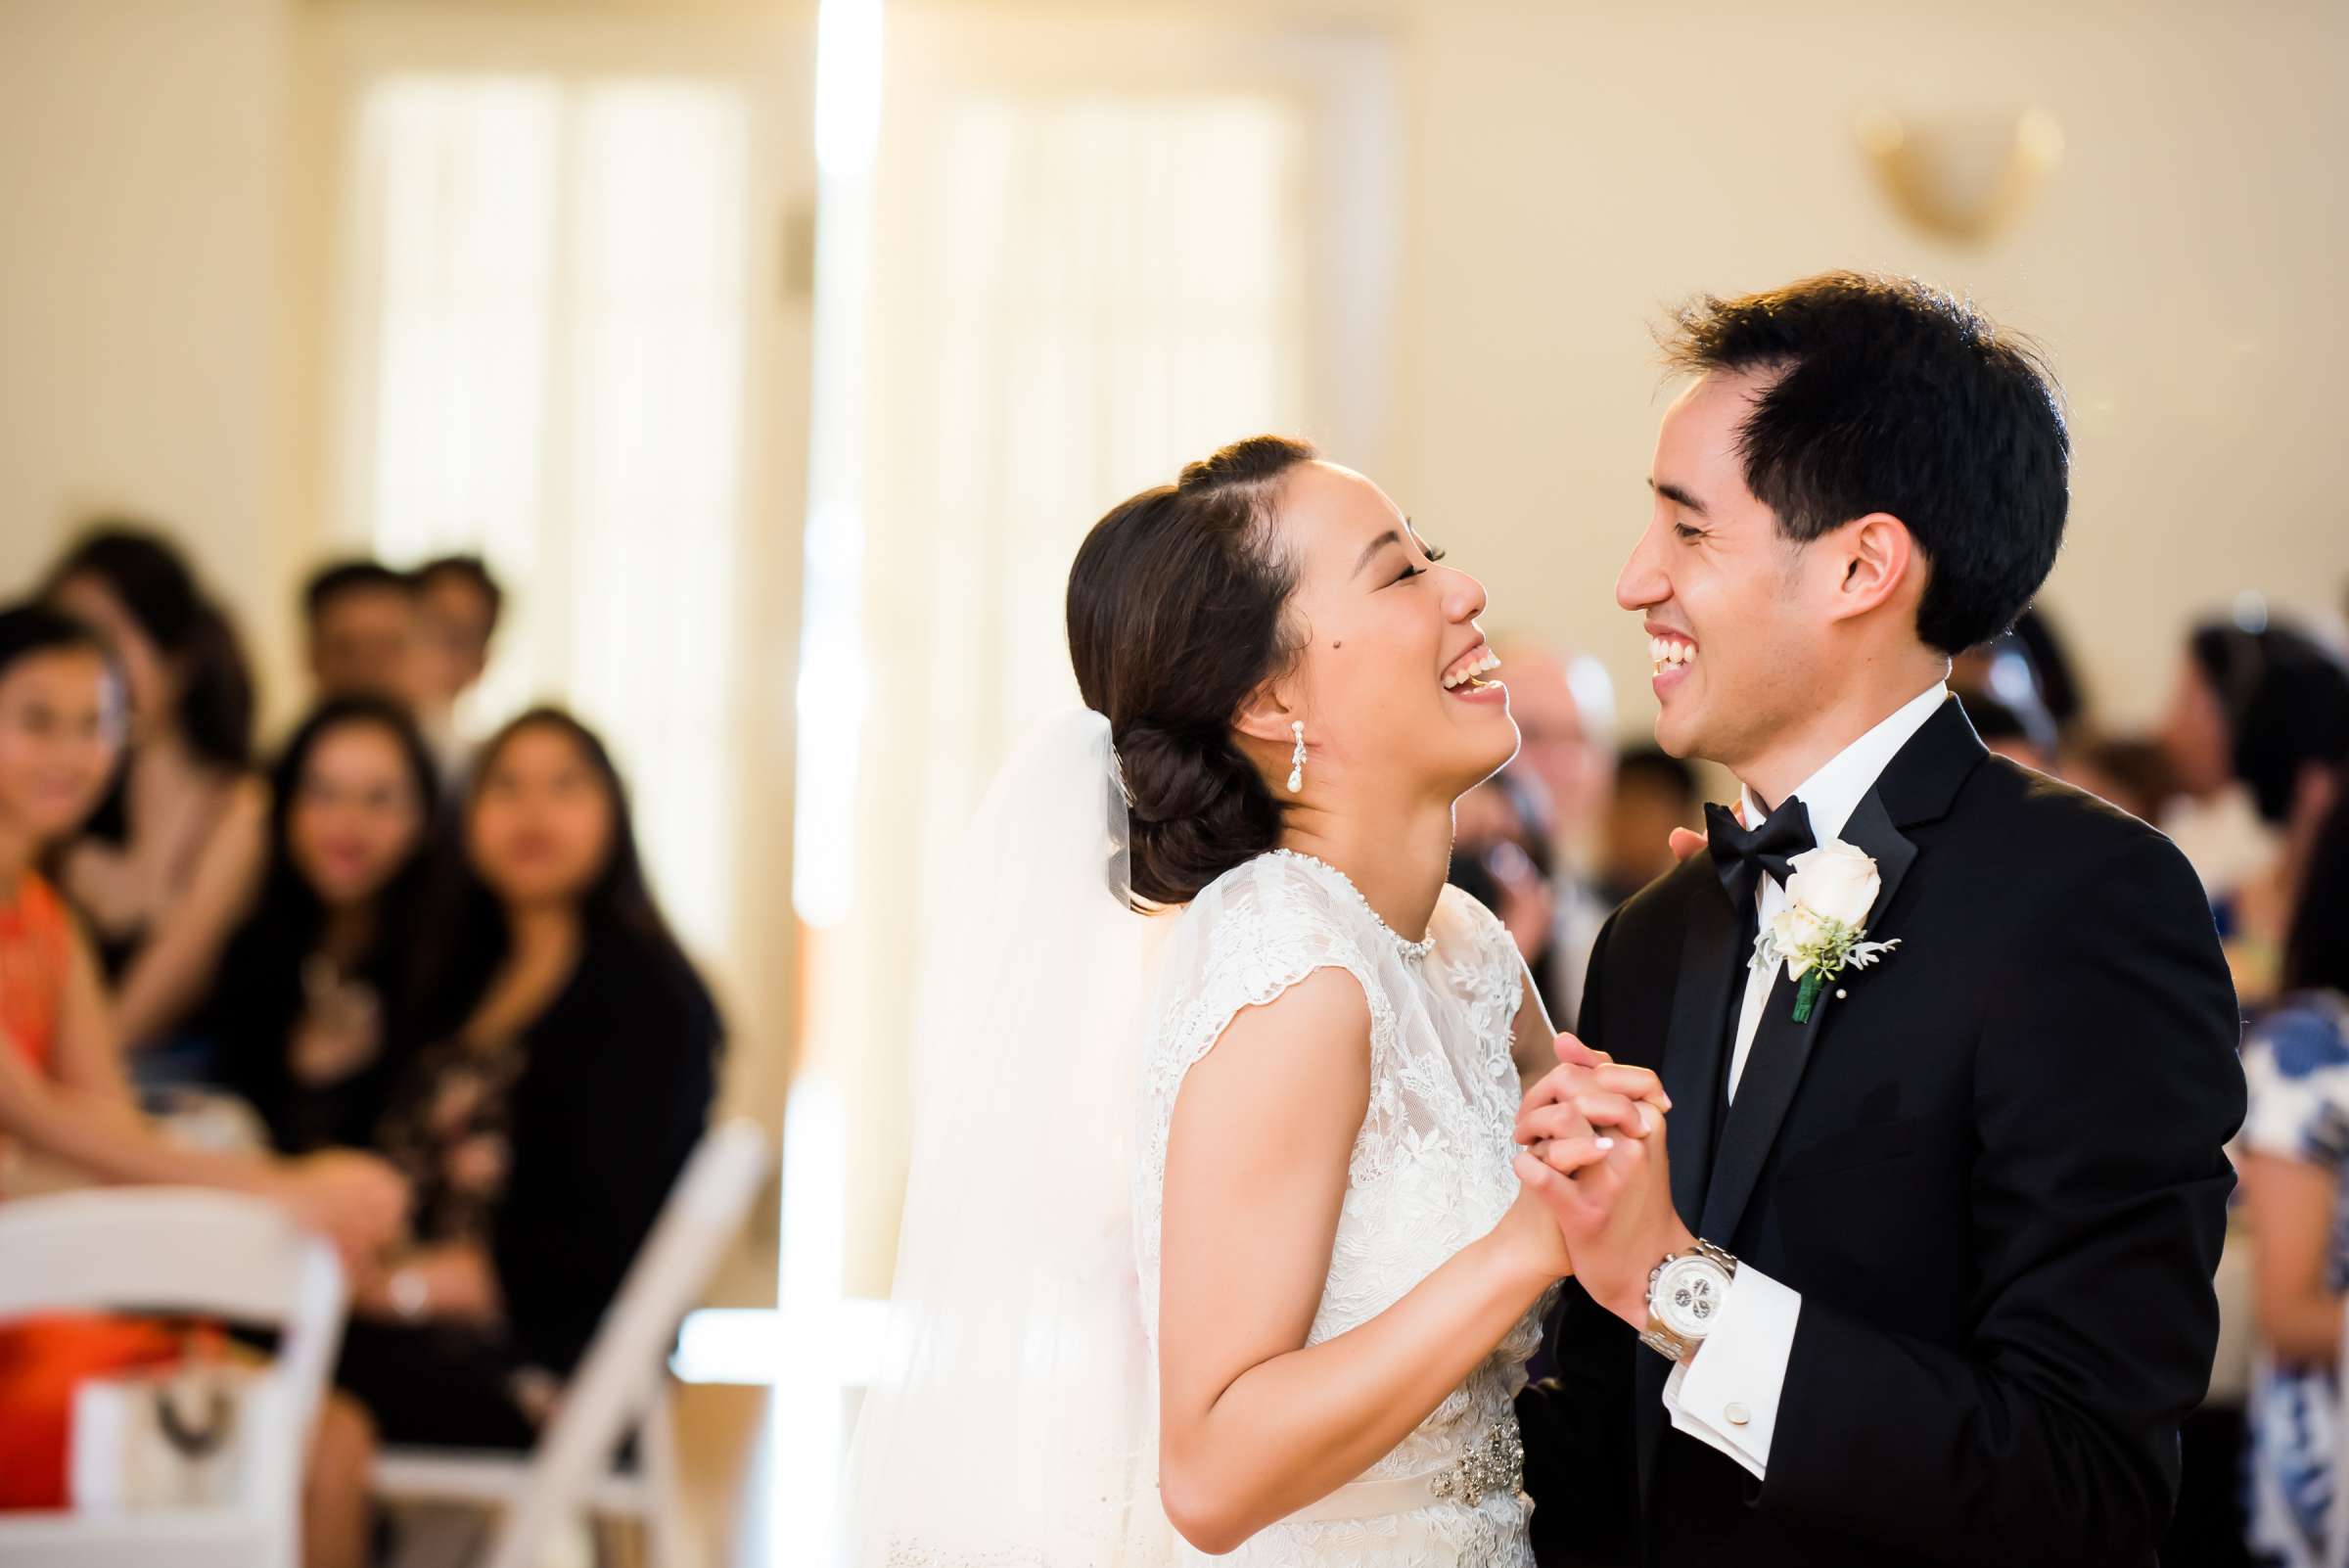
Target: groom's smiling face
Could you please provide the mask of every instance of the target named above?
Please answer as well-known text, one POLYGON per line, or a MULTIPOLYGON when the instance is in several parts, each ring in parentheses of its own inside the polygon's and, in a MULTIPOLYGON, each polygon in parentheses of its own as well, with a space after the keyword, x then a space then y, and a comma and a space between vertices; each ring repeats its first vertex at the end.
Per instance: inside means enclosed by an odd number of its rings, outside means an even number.
POLYGON ((1733 767, 1800 714, 1817 690, 1826 657, 1823 607, 1806 570, 1806 547, 1783 536, 1775 513, 1748 488, 1738 438, 1755 394, 1769 384, 1765 375, 1714 372, 1698 378, 1674 403, 1663 420, 1648 479, 1653 502, 1649 522, 1616 584, 1618 604, 1642 616, 1654 666, 1658 744, 1674 756, 1709 758, 1733 767))

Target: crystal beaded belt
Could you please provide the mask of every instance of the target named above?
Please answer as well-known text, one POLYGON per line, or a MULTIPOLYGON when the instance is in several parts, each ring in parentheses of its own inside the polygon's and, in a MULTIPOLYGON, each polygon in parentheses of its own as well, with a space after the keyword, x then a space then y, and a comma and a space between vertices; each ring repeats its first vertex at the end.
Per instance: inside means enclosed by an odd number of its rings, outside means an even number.
POLYGON ((1329 1522, 1368 1519, 1402 1513, 1447 1501, 1472 1507, 1491 1496, 1515 1496, 1522 1488, 1524 1450, 1514 1418, 1496 1423, 1450 1463, 1408 1478, 1357 1481, 1342 1487, 1316 1502, 1288 1516, 1284 1522, 1329 1522))

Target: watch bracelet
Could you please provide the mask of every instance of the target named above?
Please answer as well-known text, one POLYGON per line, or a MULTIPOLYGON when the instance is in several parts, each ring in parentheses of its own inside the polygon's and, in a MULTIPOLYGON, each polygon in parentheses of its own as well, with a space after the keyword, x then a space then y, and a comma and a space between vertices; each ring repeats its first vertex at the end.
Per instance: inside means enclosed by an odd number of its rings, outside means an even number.
POLYGON ((1692 1257, 1702 1257, 1722 1269, 1728 1280, 1734 1282, 1739 1261, 1725 1249, 1699 1236, 1690 1248, 1681 1252, 1669 1253, 1651 1268, 1647 1288, 1648 1325, 1637 1335, 1640 1343, 1676 1363, 1684 1360, 1694 1346, 1701 1344, 1704 1336, 1691 1339, 1665 1325, 1654 1305, 1655 1291, 1665 1271, 1675 1264, 1692 1257))

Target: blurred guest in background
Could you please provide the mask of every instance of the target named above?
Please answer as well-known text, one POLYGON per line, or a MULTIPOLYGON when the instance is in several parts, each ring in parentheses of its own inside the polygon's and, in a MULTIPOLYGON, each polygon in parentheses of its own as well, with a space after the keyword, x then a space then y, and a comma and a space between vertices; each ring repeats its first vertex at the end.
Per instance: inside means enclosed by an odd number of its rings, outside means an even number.
POLYGON ((1560 652, 1530 639, 1503 637, 1496 648, 1508 673, 1511 712, 1519 726, 1523 742, 1510 769, 1537 779, 1547 797, 1543 811, 1556 841, 1581 850, 1606 808, 1613 769, 1615 706, 1612 686, 1603 666, 1589 654, 1560 652))
POLYGON ((89 945, 37 865, 49 846, 70 835, 96 807, 115 772, 122 740, 122 696, 100 637, 84 624, 42 605, 23 605, 0 611, 0 1047, 54 1083, 127 1111, 131 1100, 115 1044, 103 980, 89 945))
POLYGON ((375 560, 359 559, 334 563, 313 574, 304 591, 307 656, 316 700, 350 695, 378 695, 412 703, 416 697, 419 616, 417 589, 410 578, 375 560))
POLYGON ((1598 873, 1598 889, 1610 909, 1673 867, 1676 859, 1668 844, 1673 829, 1701 825, 1701 801, 1697 777, 1691 765, 1650 744, 1625 749, 1616 765, 1613 797, 1607 813, 1598 873))
POLYGON ((2006 637, 1992 646, 2010 644, 2018 649, 2029 663, 2038 708, 2053 722, 2058 745, 2080 735, 2091 720, 2087 700, 2071 657, 2051 619, 2042 607, 2035 605, 2024 609, 2006 637))
POLYGON ((419 629, 414 688, 418 721, 446 780, 458 777, 465 744, 456 711, 460 699, 484 676, 503 604, 503 590, 479 555, 456 555, 431 560, 412 574, 419 629))
POLYGON ((196 1029, 215 1046, 218 1080, 259 1111, 277 1147, 288 1152, 369 1143, 402 1063, 394 1044, 410 1038, 393 1014, 408 1002, 419 911, 427 892, 438 780, 422 737, 404 709, 379 696, 330 700, 294 733, 273 772, 268 868, 257 904, 235 935, 196 1029))
MULTIPOLYGON (((1448 881, 1465 891, 1501 918, 1546 1005, 1554 1011, 1562 1005, 1563 988, 1557 949, 1556 880, 1552 864, 1553 848, 1543 811, 1547 798, 1535 782, 1506 769, 1460 799, 1454 807, 1454 845, 1448 881)), ((1517 1061, 1521 1074, 1538 1077, 1554 1067, 1555 1056, 1545 1049, 1517 1061)))
POLYGON ((1593 839, 1605 815, 1612 787, 1615 707, 1613 688, 1602 664, 1589 654, 1562 652, 1528 638, 1502 638, 1497 645, 1522 741, 1506 774, 1538 785, 1541 799, 1521 791, 1519 798, 1545 828, 1551 851, 1546 862, 1554 913, 1554 935, 1547 946, 1552 984, 1542 988, 1553 1017, 1569 1021, 1577 1014, 1590 950, 1613 903, 1600 898, 1589 871, 1593 839))
POLYGON ((1977 734, 1990 751, 2036 771, 2052 775, 2058 768, 2051 726, 2030 723, 2016 708, 1986 692, 1967 691, 1960 694, 1960 702, 1977 734))
POLYGON ((2315 836, 2284 950, 2280 1003, 2255 1026, 2243 1051, 2250 1103, 2242 1140, 2243 1199, 2256 1247, 2255 1314, 2261 1350, 2252 1408, 2252 1545, 2291 1568, 2336 1568, 2330 1540, 2342 1499, 2335 1493, 2343 1440, 2341 1369, 2344 1293, 2349 1291, 2349 793, 2335 791, 2335 803, 2315 836))
POLYGON ((2250 1006, 2275 996, 2284 933, 2304 880, 2320 827, 2334 801, 2338 765, 2349 759, 2349 669, 2331 650, 2297 628, 2278 623, 2253 632, 2238 623, 2214 621, 2192 631, 2164 726, 2163 742, 2182 793, 2205 803, 2238 785, 2273 837, 2273 849, 2259 869, 2214 890, 2214 905, 2243 1001, 2250 1006))
MULTIPOLYGON (((85 829, 53 858, 63 892, 92 927, 101 963, 112 985, 116 1037, 133 1051, 150 1051, 167 1042, 204 991, 226 936, 253 894, 264 847, 267 791, 251 767, 253 704, 251 676, 234 632, 174 547, 154 533, 109 525, 87 535, 54 568, 44 596, 51 605, 90 625, 105 639, 126 688, 129 747, 115 786, 85 829)), ((183 1077, 204 1065, 159 1055, 140 1065, 141 1076, 183 1077)))
POLYGON ((415 1248, 357 1282, 339 1380, 368 1406, 386 1441, 506 1448, 531 1444, 703 1128, 714 1091, 720 1026, 711 997, 662 918, 644 878, 621 780, 600 741, 570 715, 542 709, 514 720, 484 747, 464 804, 465 865, 448 918, 436 921, 419 1054, 383 1129, 382 1146, 416 1181, 419 1198, 415 1248))
POLYGON ((2064 779, 2149 823, 2160 822, 2177 790, 2167 752, 2158 740, 2134 736, 2115 736, 2090 741, 2071 750, 2064 759, 2061 771, 2064 779))
POLYGON ((2006 708, 2035 752, 2050 759, 2085 736, 2089 723, 2084 695, 2068 653, 2048 615, 2036 605, 2025 610, 2007 632, 1954 659, 1950 685, 1964 701, 1971 715, 1977 696, 1994 700, 2006 708))
MULTIPOLYGON (((33 866, 44 844, 71 831, 100 799, 115 771, 122 725, 122 696, 101 640, 86 624, 33 604, 0 611, 0 1177, 13 1140, 101 1179, 216 1185, 271 1197, 336 1239, 354 1262, 392 1239, 402 1223, 407 1196, 402 1182, 378 1161, 349 1154, 294 1165, 182 1147, 159 1136, 137 1115, 115 1054, 98 964, 64 904, 33 866)), ((172 1362, 184 1352, 184 1335, 171 1325, 135 1317, 54 1313, 0 1325, 0 1509, 67 1506, 70 1413, 76 1386, 88 1379, 172 1362)), ((365 1560, 367 1442, 363 1419, 347 1405, 331 1405, 322 1412, 305 1506, 305 1561, 334 1568, 365 1560)))

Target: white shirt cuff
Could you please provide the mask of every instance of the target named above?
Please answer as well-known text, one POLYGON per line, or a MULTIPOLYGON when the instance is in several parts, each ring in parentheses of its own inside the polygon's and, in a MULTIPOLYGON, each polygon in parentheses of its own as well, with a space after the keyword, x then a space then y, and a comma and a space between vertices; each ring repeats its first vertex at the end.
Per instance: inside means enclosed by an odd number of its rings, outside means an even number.
POLYGON ((1674 1367, 1662 1395, 1674 1427, 1727 1454, 1759 1479, 1764 1479, 1801 1304, 1799 1293, 1741 1263, 1698 1356, 1674 1367))

